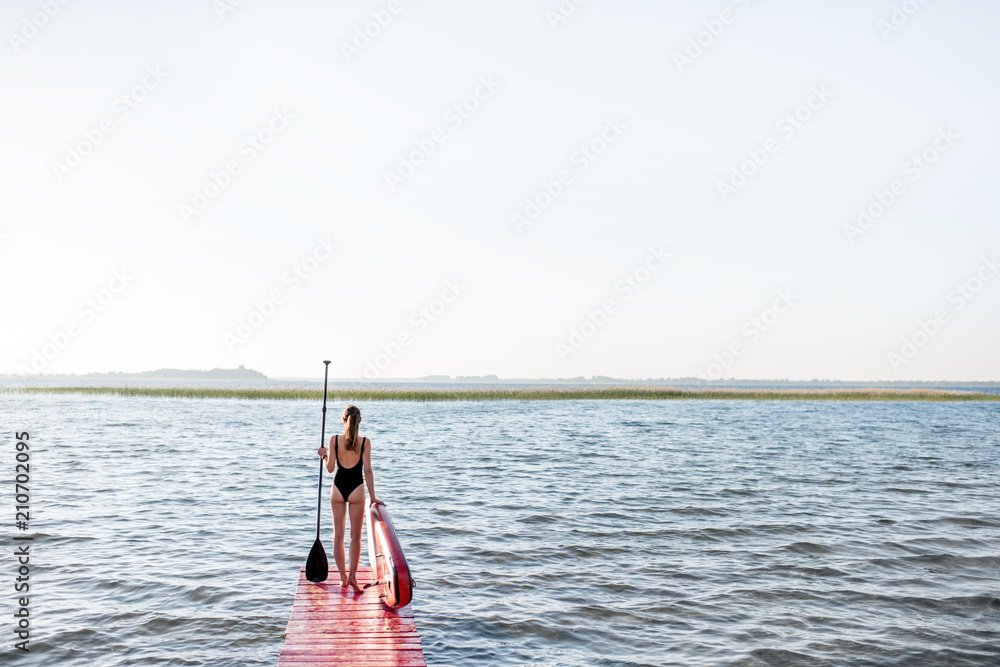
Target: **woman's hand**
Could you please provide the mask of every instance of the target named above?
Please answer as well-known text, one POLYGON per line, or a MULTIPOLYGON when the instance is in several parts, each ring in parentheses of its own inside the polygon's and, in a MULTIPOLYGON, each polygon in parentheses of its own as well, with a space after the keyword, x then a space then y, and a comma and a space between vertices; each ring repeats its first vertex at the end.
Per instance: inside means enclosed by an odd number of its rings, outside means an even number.
POLYGON ((324 459, 326 458, 327 454, 327 450, 326 448, 321 446, 318 450, 318 454, 319 458, 324 459))
POLYGON ((378 499, 373 497, 370 504, 373 505, 383 505, 384 507, 385 503, 384 502, 378 499))

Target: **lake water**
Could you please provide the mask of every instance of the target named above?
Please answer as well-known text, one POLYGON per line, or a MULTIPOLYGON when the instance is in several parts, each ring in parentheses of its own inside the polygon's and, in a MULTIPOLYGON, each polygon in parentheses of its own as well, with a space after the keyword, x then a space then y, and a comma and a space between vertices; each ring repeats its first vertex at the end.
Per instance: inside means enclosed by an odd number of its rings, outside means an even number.
MULTIPOLYGON (((1000 664, 1000 411, 999 404, 686 401, 362 402, 362 432, 374 440, 376 488, 388 505, 417 582, 413 606, 428 664, 443 665, 979 665, 1000 664)), ((0 562, 3 663, 22 666, 201 665, 275 665, 299 572, 314 538, 319 402, 0 394, 5 535, 32 534, 30 655, 13 653, 14 563, 8 538, 0 562), (31 435, 31 531, 13 529, 14 431, 31 435)), ((324 500, 324 537, 330 552, 331 523, 324 500)), ((330 425, 337 426, 342 403, 333 403, 330 425)))

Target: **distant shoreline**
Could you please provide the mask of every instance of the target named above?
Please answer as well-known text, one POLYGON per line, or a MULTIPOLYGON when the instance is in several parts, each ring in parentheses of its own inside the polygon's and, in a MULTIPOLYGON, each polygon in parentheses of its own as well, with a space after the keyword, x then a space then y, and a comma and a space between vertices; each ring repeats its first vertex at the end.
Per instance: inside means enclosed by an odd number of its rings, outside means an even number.
MULTIPOLYGON (((327 398, 336 400, 401 401, 483 401, 506 400, 687 400, 820 401, 923 401, 939 402, 1000 401, 1000 394, 937 389, 894 389, 876 388, 836 389, 780 389, 686 388, 655 386, 610 386, 569 388, 556 386, 501 388, 495 387, 443 388, 382 387, 331 388, 327 398)), ((322 400, 322 389, 300 388, 235 387, 230 388, 61 386, 8 388, 6 392, 30 393, 83 394, 185 398, 214 398, 278 400, 322 400)))
MULTIPOLYGON (((712 390, 721 388, 742 390, 835 389, 850 391, 861 389, 907 390, 916 389, 1000 392, 1000 381, 966 380, 852 380, 818 379, 806 380, 737 378, 715 379, 693 377, 659 378, 617 378, 603 375, 549 378, 501 378, 493 374, 472 376, 428 375, 417 377, 380 377, 375 379, 329 377, 331 386, 342 384, 367 387, 436 385, 462 389, 473 387, 504 389, 512 386, 588 388, 593 387, 623 387, 712 390)), ((12 383, 30 386, 34 382, 72 384, 137 381, 142 382, 228 383, 233 382, 307 385, 315 385, 321 382, 320 376, 306 377, 266 376, 261 372, 241 366, 234 369, 188 370, 164 368, 150 371, 73 374, 0 375, 0 385, 12 383)))

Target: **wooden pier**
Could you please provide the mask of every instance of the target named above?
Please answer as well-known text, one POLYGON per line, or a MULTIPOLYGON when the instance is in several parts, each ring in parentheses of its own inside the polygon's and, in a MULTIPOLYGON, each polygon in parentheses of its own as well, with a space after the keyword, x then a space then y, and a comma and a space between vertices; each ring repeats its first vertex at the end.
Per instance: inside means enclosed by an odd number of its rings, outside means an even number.
MULTIPOLYGON (((362 595, 340 588, 338 576, 334 570, 326 581, 318 584, 308 581, 302 568, 278 663, 278 667, 319 667, 325 665, 368 667, 422 667, 426 665, 419 636, 416 630, 412 609, 409 605, 395 610, 385 606, 380 599, 378 586, 369 587, 362 595)), ((359 567, 358 580, 362 586, 372 581, 371 569, 359 567)))

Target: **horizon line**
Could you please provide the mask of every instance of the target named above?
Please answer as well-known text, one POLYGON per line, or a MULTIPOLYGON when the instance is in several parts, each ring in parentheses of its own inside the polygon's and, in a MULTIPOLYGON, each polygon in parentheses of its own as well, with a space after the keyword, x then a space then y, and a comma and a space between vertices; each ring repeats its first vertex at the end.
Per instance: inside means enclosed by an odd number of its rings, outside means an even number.
MULTIPOLYGON (((1000 380, 926 379, 881 379, 873 380, 822 378, 803 379, 773 378, 727 378, 709 379, 692 376, 670 377, 621 378, 604 375, 578 376, 549 378, 543 377, 518 377, 502 378, 495 374, 477 375, 464 375, 431 374, 415 377, 360 378, 356 377, 329 378, 329 382, 357 383, 438 382, 477 382, 486 384, 528 382, 582 382, 586 383, 603 382, 654 382, 658 383, 673 382, 707 384, 723 384, 744 382, 757 383, 853 383, 858 384, 887 383, 904 384, 927 383, 962 384, 1000 384, 1000 380)), ((84 378, 96 376, 134 376, 165 371, 177 371, 185 373, 210 373, 214 371, 246 371, 260 374, 264 378, 204 378, 209 380, 248 381, 279 381, 322 382, 319 377, 289 376, 278 375, 272 376, 242 366, 238 368, 227 369, 218 367, 211 370, 167 368, 145 371, 92 371, 83 373, 22 374, 0 373, 0 379, 39 379, 84 378)), ((137 379, 202 379, 198 378, 132 378, 137 379)))

